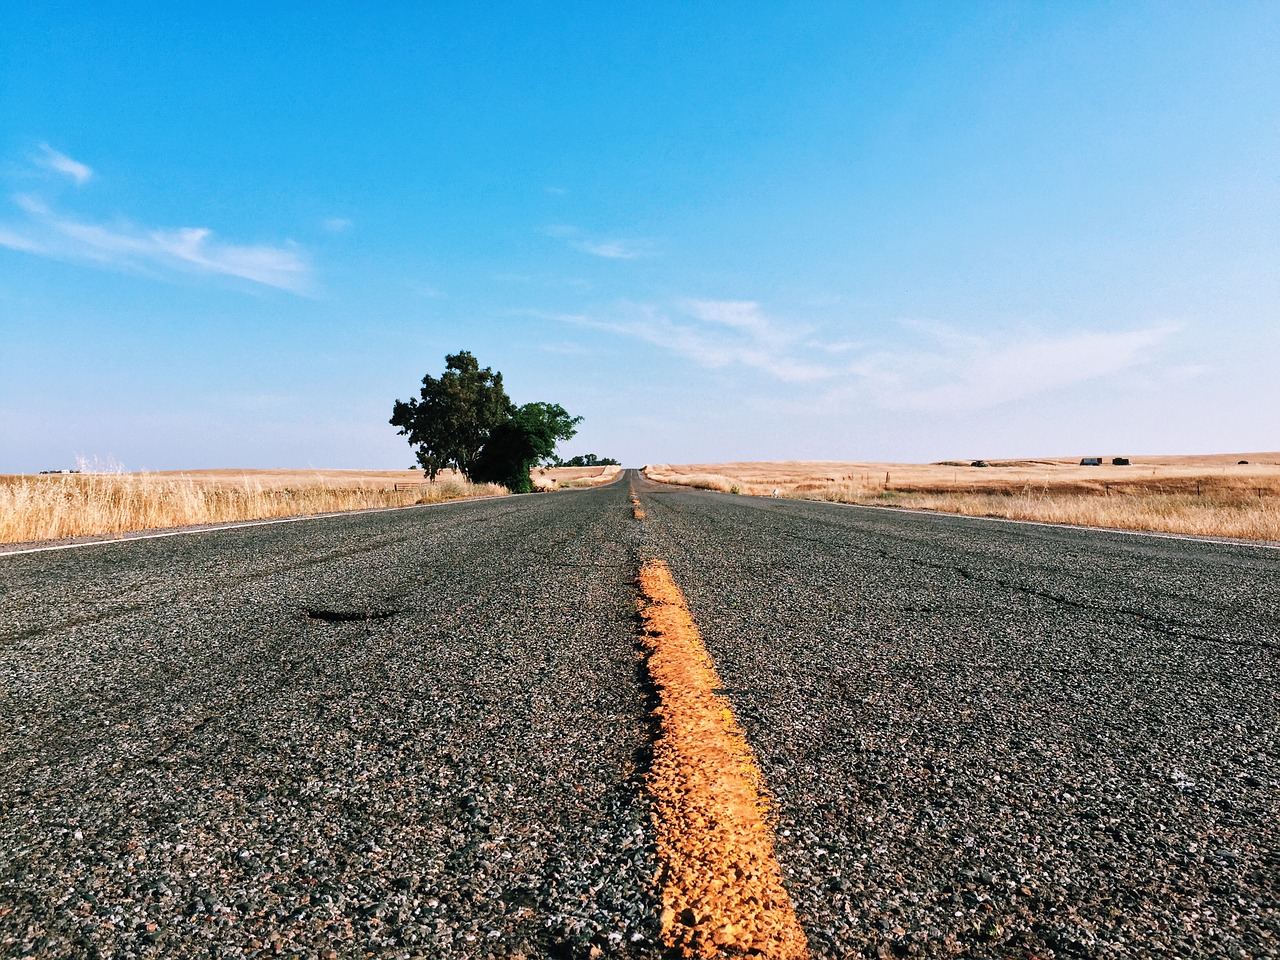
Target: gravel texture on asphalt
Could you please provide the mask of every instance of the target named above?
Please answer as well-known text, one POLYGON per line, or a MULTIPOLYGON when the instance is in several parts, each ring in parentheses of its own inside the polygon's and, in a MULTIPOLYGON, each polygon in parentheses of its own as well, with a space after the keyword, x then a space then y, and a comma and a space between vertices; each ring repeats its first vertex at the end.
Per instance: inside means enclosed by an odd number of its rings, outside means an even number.
POLYGON ((652 956, 659 932, 652 837, 641 782, 652 735, 635 640, 636 523, 623 485, 606 488, 236 530, 3 558, 0 567, 0 955, 53 957, 242 956, 652 956))
POLYGON ((1280 554, 1274 551, 720 495, 636 482, 646 517, 636 520, 626 485, 0 558, 0 956, 85 957, 566 957, 661 956, 653 833, 643 782, 655 729, 640 662, 633 581, 642 559, 664 558, 686 597, 776 801, 779 861, 814 953, 832 956, 1116 957, 1120 956, 1280 956, 1280 696, 1280 554))
POLYGON ((1135 957, 1273 957, 1280 952, 1280 552, 1269 550, 684 491, 639 481, 651 552, 665 559, 682 589, 778 803, 778 855, 814 953, 828 956, 1135 957))

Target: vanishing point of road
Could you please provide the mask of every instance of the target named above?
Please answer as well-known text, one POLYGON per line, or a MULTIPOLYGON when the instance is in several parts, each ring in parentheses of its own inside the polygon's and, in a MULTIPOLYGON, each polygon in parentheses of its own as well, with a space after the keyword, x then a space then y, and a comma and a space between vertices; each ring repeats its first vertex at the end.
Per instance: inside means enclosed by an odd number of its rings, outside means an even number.
MULTIPOLYGON (((654 485, 631 472, 609 486, 0 556, 0 957, 665 957, 664 928, 697 918, 701 905, 666 914, 651 772, 669 711, 647 664, 636 579, 643 564, 660 559, 684 597, 751 761, 781 877, 811 956, 1140 957, 1280 956, 1280 550, 711 493, 654 485)), ((701 956, 742 953, 728 940, 701 941, 701 956)))

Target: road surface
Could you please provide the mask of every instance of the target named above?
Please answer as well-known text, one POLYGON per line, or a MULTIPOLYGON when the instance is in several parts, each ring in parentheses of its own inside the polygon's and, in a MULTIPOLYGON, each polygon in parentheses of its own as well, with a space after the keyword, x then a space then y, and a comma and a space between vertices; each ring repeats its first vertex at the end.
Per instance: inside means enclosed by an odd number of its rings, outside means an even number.
POLYGON ((771 793, 777 859, 813 956, 1280 956, 1280 551, 706 493, 652 485, 632 475, 604 488, 255 527, 0 558, 0 956, 662 956, 656 853, 645 778, 656 727, 638 634, 635 577, 642 561, 662 558, 682 589, 771 793), (646 515, 636 519, 628 487, 633 484, 646 515))

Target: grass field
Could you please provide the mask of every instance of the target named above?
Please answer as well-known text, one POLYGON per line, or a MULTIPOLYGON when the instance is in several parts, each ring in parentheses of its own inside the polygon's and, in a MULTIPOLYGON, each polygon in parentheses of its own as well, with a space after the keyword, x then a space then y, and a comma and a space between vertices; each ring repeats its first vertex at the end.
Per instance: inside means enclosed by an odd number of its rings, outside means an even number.
POLYGON ((820 461, 750 462, 647 466, 644 471, 651 479, 728 492, 768 496, 776 489, 781 496, 853 503, 890 505, 974 515, 1189 534, 1280 541, 1280 453, 1134 457, 1130 466, 1111 465, 1111 455, 1103 458, 1104 466, 1081 466, 1077 457, 990 461, 987 467, 972 467, 968 461, 925 464, 820 461))
POLYGON ((619 465, 604 467, 554 467, 532 470, 532 478, 538 489, 552 489, 594 486, 610 482, 618 476, 622 469, 619 465))
MULTIPOLYGON (((223 470, 135 473, 106 472, 37 476, 18 475, 0 476, 0 544, 162 528, 409 505, 506 494, 505 487, 469 484, 457 473, 445 472, 430 484, 421 471, 275 470, 223 470)), ((621 470, 616 466, 534 470, 534 481, 542 489, 588 486, 611 481, 621 470)))
POLYGON ((16 475, 0 476, 0 543, 23 542, 151 529, 411 505, 506 493, 505 487, 469 484, 457 475, 442 475, 432 484, 419 471, 259 470, 202 470, 183 472, 135 473, 93 473, 40 476, 16 475))

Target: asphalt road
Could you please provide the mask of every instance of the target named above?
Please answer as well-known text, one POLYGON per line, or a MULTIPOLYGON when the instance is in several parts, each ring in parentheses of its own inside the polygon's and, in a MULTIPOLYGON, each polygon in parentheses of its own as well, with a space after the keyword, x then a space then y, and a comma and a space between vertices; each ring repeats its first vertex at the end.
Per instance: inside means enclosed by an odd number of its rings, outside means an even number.
POLYGON ((827 956, 1280 956, 1280 551, 691 492, 636 481, 647 517, 634 519, 626 482, 598 489, 354 516, 0 558, 0 956, 661 956, 653 838, 643 780, 654 728, 636 634, 634 576, 643 559, 664 558, 685 594, 775 798, 779 861, 814 954, 827 956))

